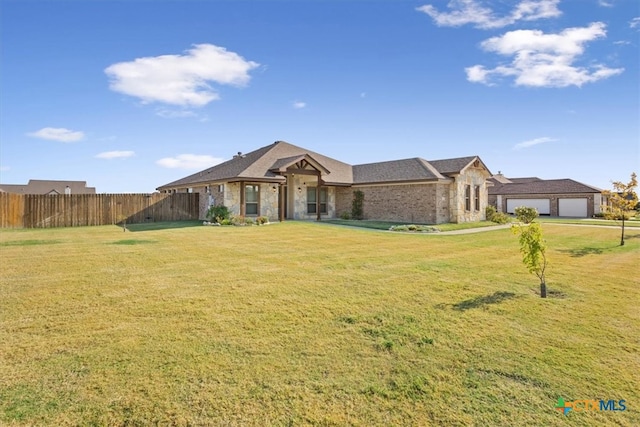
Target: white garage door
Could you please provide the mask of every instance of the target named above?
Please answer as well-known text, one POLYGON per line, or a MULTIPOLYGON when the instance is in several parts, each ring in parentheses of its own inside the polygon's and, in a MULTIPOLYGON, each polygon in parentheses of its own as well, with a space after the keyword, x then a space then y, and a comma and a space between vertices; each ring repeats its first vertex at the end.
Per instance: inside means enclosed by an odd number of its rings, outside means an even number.
POLYGON ((507 199, 507 213, 514 213, 514 209, 517 207, 523 206, 536 208, 540 215, 550 215, 550 199, 507 199))
POLYGON ((559 216, 564 217, 587 217, 587 198, 562 198, 558 200, 559 216))

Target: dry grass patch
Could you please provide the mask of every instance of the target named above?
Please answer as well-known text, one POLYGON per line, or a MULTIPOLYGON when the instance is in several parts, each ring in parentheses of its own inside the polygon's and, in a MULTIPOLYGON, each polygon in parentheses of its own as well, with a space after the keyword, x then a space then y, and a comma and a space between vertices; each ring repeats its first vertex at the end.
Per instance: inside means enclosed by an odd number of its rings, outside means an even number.
POLYGON ((0 423, 19 425, 389 425, 639 425, 639 361, 638 266, 640 238, 631 238, 624 247, 614 247, 618 230, 545 226, 550 249, 549 289, 564 296, 542 300, 535 294, 537 280, 522 267, 516 239, 506 230, 459 236, 408 235, 339 228, 310 223, 289 222, 262 227, 199 227, 143 229, 125 234, 117 226, 0 232, 0 423), (565 417, 552 408, 560 395, 566 400, 599 398, 628 400, 628 411, 618 413, 574 413, 565 417), (31 240, 56 244, 20 244, 31 240))

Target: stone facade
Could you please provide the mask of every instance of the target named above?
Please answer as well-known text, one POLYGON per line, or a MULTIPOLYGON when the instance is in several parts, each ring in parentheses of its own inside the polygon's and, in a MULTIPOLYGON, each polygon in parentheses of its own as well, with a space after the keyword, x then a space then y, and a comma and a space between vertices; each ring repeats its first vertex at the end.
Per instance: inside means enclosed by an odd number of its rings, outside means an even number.
POLYGON ((480 221, 486 219, 486 207, 488 204, 488 195, 486 183, 488 175, 485 169, 478 167, 471 166, 462 174, 455 176, 455 181, 450 187, 449 193, 450 213, 450 221, 456 223, 480 221), (479 187, 479 208, 476 210, 476 187, 479 187), (469 187, 470 195, 470 199, 467 207, 466 193, 469 187))
MULTIPOLYGON (((259 191, 258 215, 247 215, 248 217, 265 216, 272 222, 278 220, 278 203, 279 185, 268 183, 257 183, 245 182, 244 185, 259 185, 259 191)), ((240 196, 241 186, 239 182, 224 184, 224 195, 222 198, 224 201, 224 205, 228 207, 230 212, 234 215, 240 215, 240 196)))
MULTIPOLYGON (((298 220, 317 220, 317 213, 307 213, 307 191, 310 187, 315 188, 318 182, 317 177, 306 175, 294 175, 289 180, 289 187, 291 190, 289 194, 289 200, 293 200, 293 212, 289 213, 288 217, 298 220)), ((327 189, 327 214, 321 214, 321 218, 327 219, 336 218, 336 189, 332 186, 325 186, 327 189)))

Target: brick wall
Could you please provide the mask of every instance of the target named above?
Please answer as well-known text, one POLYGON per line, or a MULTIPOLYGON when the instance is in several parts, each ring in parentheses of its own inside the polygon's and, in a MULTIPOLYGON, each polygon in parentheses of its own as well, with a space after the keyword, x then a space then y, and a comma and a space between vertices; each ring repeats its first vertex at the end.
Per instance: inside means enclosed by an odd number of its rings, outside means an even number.
POLYGON ((336 209, 338 217, 343 212, 351 212, 351 208, 354 191, 359 190, 364 193, 364 202, 363 211, 365 219, 436 224, 449 221, 448 206, 448 184, 429 184, 378 185, 374 186, 360 186, 349 188, 336 188, 336 209))

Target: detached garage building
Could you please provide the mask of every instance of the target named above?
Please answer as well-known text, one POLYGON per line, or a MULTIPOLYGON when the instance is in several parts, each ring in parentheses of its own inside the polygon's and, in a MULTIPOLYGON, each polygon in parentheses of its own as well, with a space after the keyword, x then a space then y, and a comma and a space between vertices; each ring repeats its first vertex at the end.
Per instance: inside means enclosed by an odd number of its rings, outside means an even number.
POLYGON ((502 212, 512 214, 517 206, 535 207, 541 215, 564 217, 591 217, 601 211, 601 207, 605 202, 602 195, 602 190, 581 183, 570 179, 564 179, 544 180, 536 177, 524 178, 506 178, 501 174, 493 176, 490 180, 493 184, 489 189, 488 202, 502 212))

